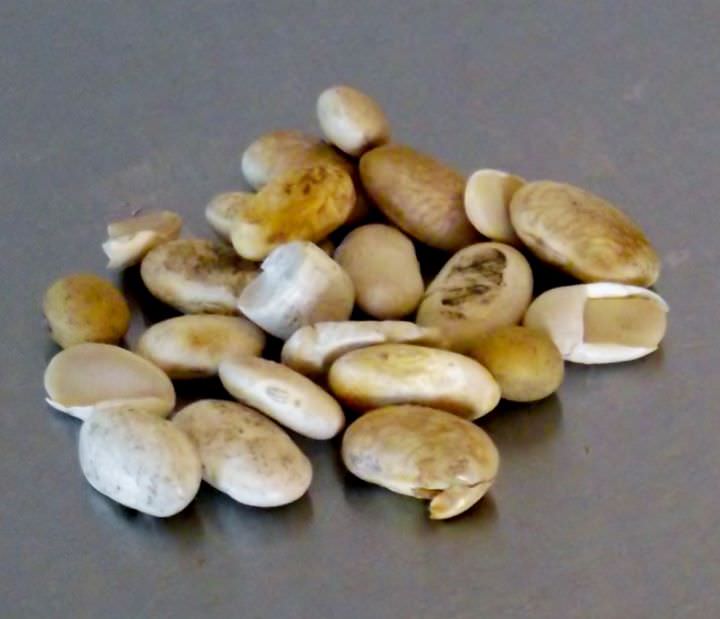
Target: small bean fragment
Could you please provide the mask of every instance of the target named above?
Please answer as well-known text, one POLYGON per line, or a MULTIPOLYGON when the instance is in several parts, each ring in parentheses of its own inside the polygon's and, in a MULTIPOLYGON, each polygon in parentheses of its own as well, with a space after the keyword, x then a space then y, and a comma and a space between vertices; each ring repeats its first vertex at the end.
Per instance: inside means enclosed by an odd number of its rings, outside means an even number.
POLYGON ((287 339, 300 327, 318 322, 332 320, 345 320, 349 318, 354 304, 354 291, 351 279, 345 271, 323 251, 312 243, 296 241, 276 248, 262 263, 260 275, 246 287, 238 299, 238 307, 242 313, 269 333, 282 339, 287 339))
POLYGON ((109 224, 107 229, 108 239, 102 246, 103 250, 109 259, 108 268, 113 269, 123 269, 138 263, 153 248, 165 242, 176 239, 179 235, 182 227, 182 218, 177 214, 171 211, 150 211, 145 213, 109 224))

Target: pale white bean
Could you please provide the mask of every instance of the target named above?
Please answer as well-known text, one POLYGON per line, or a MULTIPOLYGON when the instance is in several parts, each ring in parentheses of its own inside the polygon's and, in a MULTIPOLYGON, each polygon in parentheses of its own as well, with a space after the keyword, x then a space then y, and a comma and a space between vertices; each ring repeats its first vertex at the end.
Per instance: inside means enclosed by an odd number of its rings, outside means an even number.
POLYGON ((95 411, 82 425, 79 440, 79 457, 81 469, 87 480, 95 489, 118 503, 153 516, 168 517, 182 511, 195 497, 201 481, 201 463, 197 451, 187 436, 170 422, 129 407, 119 409, 95 411))
POLYGON ((282 339, 287 339, 300 327, 322 321, 349 319, 354 303, 354 290, 351 278, 337 263, 313 243, 296 241, 277 247, 262 263, 260 275, 244 289, 238 300, 238 307, 242 313, 269 333, 282 339))
POLYGON ((198 449, 202 463, 203 478, 207 483, 241 503, 258 507, 273 507, 291 503, 305 494, 312 480, 312 467, 308 459, 281 428, 258 412, 237 403, 217 400, 201 400, 179 411, 173 419, 173 423, 188 435, 198 449))

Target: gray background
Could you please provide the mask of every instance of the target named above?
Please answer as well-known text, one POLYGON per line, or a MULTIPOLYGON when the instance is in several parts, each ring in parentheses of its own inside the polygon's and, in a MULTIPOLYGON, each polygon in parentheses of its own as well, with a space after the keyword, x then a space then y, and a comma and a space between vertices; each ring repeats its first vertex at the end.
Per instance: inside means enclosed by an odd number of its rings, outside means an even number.
MULTIPOLYGON (((168 617, 525 618, 699 618, 720 617, 720 506, 718 276, 720 109, 719 5, 716 0, 617 2, 380 2, 104 2, 4 1, 0 9, 0 272, 3 336, 0 351, 0 613, 1 617, 168 617), (260 133, 279 126, 315 130, 314 103, 319 90, 338 81, 354 84, 377 96, 392 120, 395 136, 469 171, 479 167, 505 167, 529 178, 554 178, 581 184, 615 200, 640 221, 663 255, 664 271, 657 289, 671 304, 670 329, 661 353, 623 367, 571 367, 558 397, 532 407, 505 408, 482 423, 498 444, 503 458, 500 482, 480 507, 451 523, 429 523, 421 503, 352 481, 337 464, 336 445, 301 441, 315 465, 316 479, 309 496, 292 506, 267 512, 241 507, 206 488, 184 514, 164 522, 132 514, 89 490, 75 461, 78 422, 51 411, 43 404, 42 371, 55 349, 47 338, 40 311, 42 292, 55 277, 77 270, 104 271, 100 245, 106 220, 143 206, 176 209, 188 219, 188 231, 208 235, 201 210, 212 193, 242 187, 238 160, 243 147, 260 133)), ((136 287, 131 273, 122 283, 136 287)))

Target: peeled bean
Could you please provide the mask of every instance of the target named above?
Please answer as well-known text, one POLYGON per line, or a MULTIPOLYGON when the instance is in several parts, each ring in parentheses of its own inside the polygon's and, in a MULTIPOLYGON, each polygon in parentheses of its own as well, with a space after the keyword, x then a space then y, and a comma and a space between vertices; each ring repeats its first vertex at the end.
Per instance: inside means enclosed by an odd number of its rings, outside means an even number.
POLYGON ((261 265, 261 273, 242 293, 238 300, 238 308, 249 318, 270 334, 286 340, 300 327, 322 321, 348 319, 352 311, 354 300, 354 292, 351 279, 344 270, 316 245, 305 242, 293 242, 276 248, 261 265))
POLYGON ((130 406, 136 409, 163 417, 169 415, 175 405, 175 393, 172 383, 162 370, 142 357, 116 346, 93 343, 86 343, 71 347, 55 355, 46 368, 44 382, 48 404, 58 410, 84 420, 95 410, 130 406))
POLYGON ((667 326, 668 306, 658 294, 641 287, 612 283, 599 282, 551 289, 535 299, 528 309, 524 319, 526 326, 546 331, 565 359, 572 362, 588 364, 612 363, 638 359, 655 351, 664 337, 667 326))

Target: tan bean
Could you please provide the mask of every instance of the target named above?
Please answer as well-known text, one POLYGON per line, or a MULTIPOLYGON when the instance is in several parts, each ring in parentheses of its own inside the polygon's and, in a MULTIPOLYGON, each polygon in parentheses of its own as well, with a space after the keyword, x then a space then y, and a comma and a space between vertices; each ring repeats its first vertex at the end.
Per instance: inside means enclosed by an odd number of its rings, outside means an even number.
POLYGON ((561 384, 564 376, 564 366, 562 356, 553 342, 543 331, 515 325, 510 325, 493 330, 479 341, 478 345, 472 352, 472 356, 488 369, 500 386, 502 398, 518 402, 528 402, 542 399, 555 392, 561 384))
POLYGON ((124 337, 129 327, 130 319, 130 310, 122 294, 109 282, 93 274, 74 274, 56 280, 46 292, 43 303, 44 313, 50 327, 52 338, 63 348, 85 342, 116 343, 124 337))
POLYGON ((422 499, 430 499, 430 519, 447 519, 464 512, 484 496, 494 482, 499 468, 499 455, 490 437, 476 425, 440 410, 418 406, 403 405, 380 408, 363 415, 350 426, 343 437, 342 458, 346 466, 353 474, 366 481, 377 484, 397 493, 422 499))
POLYGON ((137 353, 153 362, 173 379, 185 379, 211 376, 217 374, 219 363, 225 359, 246 355, 255 356, 260 354, 265 344, 265 334, 255 325, 245 318, 232 316, 214 315, 187 315, 166 320, 155 324, 143 333, 137 345, 137 353))
POLYGON ((636 223, 608 201, 583 189, 567 184, 549 181, 537 181, 525 185, 513 195, 510 207, 511 221, 516 232, 529 249, 541 259, 563 270, 584 282, 608 281, 649 287, 658 279, 661 261, 649 241, 636 223))
POLYGON ((369 315, 379 319, 391 319, 404 317, 416 310, 424 291, 424 284, 413 244, 403 233, 392 227, 380 224, 371 224, 354 229, 343 241, 336 251, 334 256, 339 265, 345 269, 353 281, 358 306, 369 315))
POLYGON ((335 361, 329 370, 328 381, 331 389, 341 402, 354 409, 361 411, 394 404, 417 404, 442 409, 468 419, 477 419, 494 409, 500 399, 500 388, 489 372, 473 359, 448 351, 407 344, 381 344, 348 352, 335 361))
POLYGON ((445 265, 426 290, 417 314, 417 324, 439 328, 448 340, 450 348, 459 352, 468 352, 476 345, 479 338, 496 327, 519 322, 531 300, 533 285, 532 271, 527 261, 520 252, 508 245, 488 242, 472 245, 455 254, 445 265))
POLYGON ((248 207, 238 214, 232 225, 231 239, 235 249, 240 256, 250 260, 262 260, 276 247, 292 241, 304 241, 317 242, 322 240, 346 221, 355 201, 355 193, 351 179, 342 169, 332 166, 317 166, 288 172, 272 180, 252 198, 248 207))
POLYGON ((141 276, 149 291, 158 299, 185 313, 237 314, 237 297, 258 273, 258 264, 241 259, 229 246, 202 239, 181 239, 166 243, 155 248, 146 255, 141 265, 141 276))
POLYGON ((478 234, 467 218, 463 204, 465 180, 462 175, 431 157, 406 146, 390 144, 370 150, 362 156, 359 166, 363 185, 373 201, 394 224, 411 236, 431 246, 455 252, 479 239, 478 234))

